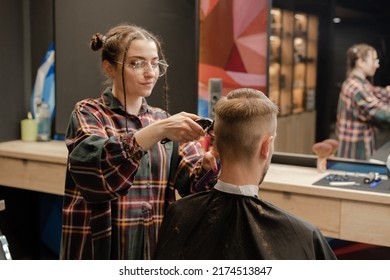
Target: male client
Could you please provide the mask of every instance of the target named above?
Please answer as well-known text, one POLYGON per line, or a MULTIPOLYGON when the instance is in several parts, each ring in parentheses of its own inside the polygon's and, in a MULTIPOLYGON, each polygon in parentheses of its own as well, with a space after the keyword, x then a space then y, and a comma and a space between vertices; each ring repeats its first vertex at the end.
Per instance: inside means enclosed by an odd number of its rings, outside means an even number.
POLYGON ((220 99, 214 107, 215 117, 214 131, 215 137, 215 155, 220 158, 221 172, 216 184, 212 190, 198 193, 178 200, 168 208, 161 227, 155 257, 157 259, 298 259, 335 259, 335 256, 321 232, 314 226, 259 198, 259 187, 267 172, 273 152, 276 133, 278 108, 260 91, 245 88, 235 90, 229 93, 226 98, 220 99))

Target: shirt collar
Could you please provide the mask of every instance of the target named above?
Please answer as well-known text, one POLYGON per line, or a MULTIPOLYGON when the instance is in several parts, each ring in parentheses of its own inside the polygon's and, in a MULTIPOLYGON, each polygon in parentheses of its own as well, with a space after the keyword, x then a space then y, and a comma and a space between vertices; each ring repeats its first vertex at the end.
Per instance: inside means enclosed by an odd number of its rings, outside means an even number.
MULTIPOLYGON (((102 98, 105 104, 112 110, 120 110, 124 111, 124 108, 120 102, 112 93, 112 88, 108 87, 109 88, 106 88, 102 95, 102 98)), ((139 113, 140 114, 146 113, 148 110, 148 106, 145 98, 142 99, 142 104, 139 113)))
POLYGON ((352 74, 352 77, 362 82, 364 82, 368 79, 363 79, 363 78, 355 74, 352 74))
POLYGON ((214 187, 214 188, 218 190, 219 191, 232 194, 248 196, 258 198, 259 187, 254 185, 235 185, 224 182, 220 180, 219 179, 214 187))

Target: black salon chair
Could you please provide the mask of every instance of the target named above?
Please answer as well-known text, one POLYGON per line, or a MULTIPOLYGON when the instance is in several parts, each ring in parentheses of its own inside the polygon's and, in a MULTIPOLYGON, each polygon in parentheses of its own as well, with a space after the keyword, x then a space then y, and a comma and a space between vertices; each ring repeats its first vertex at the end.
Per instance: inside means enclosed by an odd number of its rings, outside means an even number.
MULTIPOLYGON (((12 260, 12 258, 9 249, 7 240, 5 236, 6 235, 3 235, 0 227, 0 260, 12 260)), ((5 210, 5 204, 4 200, 0 200, 0 212, 4 210, 5 210)))

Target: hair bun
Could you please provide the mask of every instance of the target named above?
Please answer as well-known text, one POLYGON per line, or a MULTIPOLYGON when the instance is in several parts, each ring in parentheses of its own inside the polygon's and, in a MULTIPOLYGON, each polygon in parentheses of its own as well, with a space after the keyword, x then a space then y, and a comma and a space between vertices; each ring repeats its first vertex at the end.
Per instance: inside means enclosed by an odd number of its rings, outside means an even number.
POLYGON ((92 50, 96 51, 103 47, 105 39, 105 38, 106 37, 99 33, 97 33, 93 35, 91 39, 90 44, 92 50))

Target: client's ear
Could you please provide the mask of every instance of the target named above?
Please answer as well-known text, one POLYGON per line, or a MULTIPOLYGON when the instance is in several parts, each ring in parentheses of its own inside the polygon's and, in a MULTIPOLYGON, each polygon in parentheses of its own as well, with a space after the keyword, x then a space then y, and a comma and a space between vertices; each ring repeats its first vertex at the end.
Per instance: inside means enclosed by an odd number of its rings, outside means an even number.
POLYGON ((261 158, 266 159, 268 159, 271 155, 272 157, 272 148, 274 137, 275 136, 267 136, 264 140, 261 145, 261 149, 260 152, 261 158))

